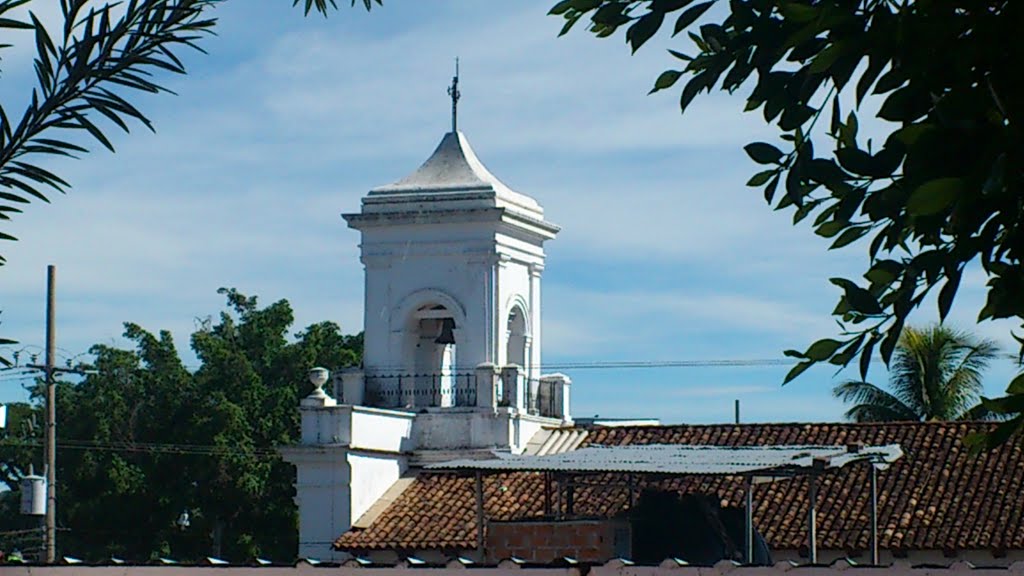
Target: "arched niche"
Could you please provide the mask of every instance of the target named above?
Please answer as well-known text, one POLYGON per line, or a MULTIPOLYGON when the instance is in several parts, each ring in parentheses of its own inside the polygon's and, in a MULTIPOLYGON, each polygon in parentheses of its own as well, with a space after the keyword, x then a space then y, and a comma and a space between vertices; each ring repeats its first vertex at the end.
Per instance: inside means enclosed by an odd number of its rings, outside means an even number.
POLYGON ((510 310, 507 320, 506 363, 510 365, 514 364, 526 368, 529 364, 528 342, 529 336, 526 310, 516 303, 510 310))
POLYGON ((438 290, 423 290, 403 299, 398 316, 402 322, 401 326, 405 363, 402 384, 402 405, 410 407, 439 406, 452 406, 459 402, 459 396, 469 394, 459 388, 462 383, 458 377, 458 345, 462 339, 460 332, 466 317, 460 304, 450 296, 438 290))

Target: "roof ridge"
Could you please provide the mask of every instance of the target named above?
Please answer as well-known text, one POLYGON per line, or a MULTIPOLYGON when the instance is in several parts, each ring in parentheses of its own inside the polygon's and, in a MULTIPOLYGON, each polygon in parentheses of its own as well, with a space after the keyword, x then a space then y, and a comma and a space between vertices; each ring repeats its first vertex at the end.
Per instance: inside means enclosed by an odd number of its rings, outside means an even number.
POLYGON ((574 430, 616 430, 620 431, 709 428, 721 429, 728 428, 773 427, 779 428, 790 427, 840 427, 863 428, 900 427, 945 427, 976 426, 980 425, 991 426, 994 422, 982 420, 964 420, 940 421, 931 421, 860 422, 754 422, 732 423, 688 423, 649 425, 627 425, 611 427, 593 427, 575 426, 574 430))

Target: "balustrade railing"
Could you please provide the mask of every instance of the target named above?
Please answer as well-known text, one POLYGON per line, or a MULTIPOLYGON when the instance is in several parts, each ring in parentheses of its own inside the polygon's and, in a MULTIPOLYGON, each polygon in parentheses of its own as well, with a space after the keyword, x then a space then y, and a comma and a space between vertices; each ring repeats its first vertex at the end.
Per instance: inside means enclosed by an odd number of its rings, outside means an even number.
POLYGON ((370 407, 408 409, 426 407, 472 407, 478 405, 478 398, 486 405, 502 407, 516 407, 530 414, 559 419, 564 417, 563 403, 566 392, 560 380, 526 378, 516 367, 501 370, 500 374, 462 372, 425 374, 361 374, 355 384, 357 392, 350 400, 341 394, 343 386, 335 386, 338 399, 343 403, 362 403, 370 407))
POLYGON ((477 382, 476 375, 472 373, 453 373, 449 374, 419 374, 365 375, 365 400, 367 405, 382 408, 475 406, 477 399, 477 382))
POLYGON ((555 387, 552 382, 543 380, 533 379, 527 379, 524 383, 526 398, 527 413, 554 418, 562 418, 562 413, 561 406, 558 405, 555 387))

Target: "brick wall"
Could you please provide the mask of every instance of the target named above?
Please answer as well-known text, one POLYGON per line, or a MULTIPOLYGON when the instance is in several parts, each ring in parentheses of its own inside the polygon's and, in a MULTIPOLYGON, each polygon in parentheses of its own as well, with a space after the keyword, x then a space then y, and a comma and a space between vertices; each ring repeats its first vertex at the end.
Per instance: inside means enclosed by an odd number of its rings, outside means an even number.
POLYGON ((628 524, 623 521, 597 519, 591 520, 497 522, 488 522, 485 546, 488 558, 492 561, 516 557, 532 563, 549 563, 568 556, 583 562, 604 562, 621 554, 623 539, 628 547, 628 524))

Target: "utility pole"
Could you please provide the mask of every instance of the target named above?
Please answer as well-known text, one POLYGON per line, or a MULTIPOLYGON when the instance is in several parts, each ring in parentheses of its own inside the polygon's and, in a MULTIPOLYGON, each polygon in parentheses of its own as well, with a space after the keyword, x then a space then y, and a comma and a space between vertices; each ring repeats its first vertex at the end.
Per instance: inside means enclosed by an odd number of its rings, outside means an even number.
POLYGON ((56 367, 56 295, 55 291, 56 277, 56 269, 54 265, 48 265, 47 270, 46 342, 45 364, 27 364, 25 367, 43 371, 46 389, 45 401, 44 472, 46 480, 46 504, 44 526, 45 562, 53 565, 56 561, 56 427, 56 373, 69 373, 83 376, 99 373, 95 370, 70 367, 70 361, 67 368, 56 367))
POLYGON ((47 270, 46 346, 45 371, 46 395, 46 414, 45 453, 46 468, 45 473, 47 482, 46 493, 47 502, 45 520, 45 556, 47 564, 54 564, 56 560, 56 425, 55 362, 56 345, 55 308, 55 279, 56 273, 54 265, 48 265, 47 270))

